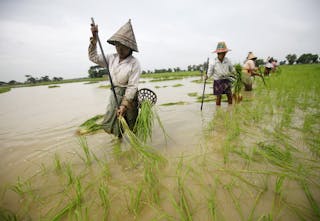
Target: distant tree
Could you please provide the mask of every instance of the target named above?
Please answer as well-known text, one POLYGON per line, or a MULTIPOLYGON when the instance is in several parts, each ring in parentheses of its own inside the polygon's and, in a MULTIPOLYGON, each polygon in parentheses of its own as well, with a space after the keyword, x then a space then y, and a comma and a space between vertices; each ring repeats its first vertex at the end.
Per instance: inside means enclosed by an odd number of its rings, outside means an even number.
POLYGON ((53 79, 51 80, 56 81, 62 81, 64 79, 61 77, 53 77, 53 79))
POLYGON ((318 61, 318 55, 314 55, 310 53, 306 53, 308 54, 303 54, 298 58, 296 62, 300 64, 302 64, 317 63, 318 61))
POLYGON ((35 83, 37 82, 36 78, 35 78, 30 75, 25 75, 25 77, 27 77, 26 83, 36 84, 35 83))
POLYGON ((286 58, 288 61, 289 65, 295 64, 293 63, 296 62, 297 58, 296 54, 291 54, 293 55, 289 54, 286 56, 286 58))
POLYGON ((51 81, 49 77, 50 76, 42 76, 39 81, 42 82, 47 82, 51 81))
POLYGON ((10 85, 14 85, 18 83, 17 81, 13 80, 12 80, 7 83, 10 85))
POLYGON ((105 68, 100 67, 102 66, 97 65, 95 66, 91 66, 88 71, 89 77, 92 78, 99 78, 106 74, 107 74, 107 69, 105 68))
POLYGON ((286 61, 284 59, 282 62, 281 60, 279 64, 282 65, 286 64, 286 61))

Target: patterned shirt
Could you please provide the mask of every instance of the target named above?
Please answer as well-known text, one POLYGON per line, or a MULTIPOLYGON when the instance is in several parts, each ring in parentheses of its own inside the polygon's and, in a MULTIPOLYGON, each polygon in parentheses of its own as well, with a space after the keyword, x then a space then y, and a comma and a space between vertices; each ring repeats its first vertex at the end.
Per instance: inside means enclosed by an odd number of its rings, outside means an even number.
POLYGON ((213 78, 214 80, 227 79, 234 74, 235 70, 229 59, 225 57, 223 61, 222 62, 217 58, 216 57, 213 63, 214 64, 209 64, 208 75, 208 77, 211 77, 213 74, 213 78))
MULTIPOLYGON (((132 100, 135 96, 138 89, 138 85, 141 73, 140 63, 134 56, 130 55, 125 59, 119 62, 119 58, 118 54, 107 54, 106 57, 107 64, 114 86, 126 87, 125 96, 127 100, 132 100)), ((88 51, 89 59, 93 62, 101 66, 102 67, 106 67, 104 60, 102 55, 97 55, 97 48, 95 40, 91 40, 88 51)))

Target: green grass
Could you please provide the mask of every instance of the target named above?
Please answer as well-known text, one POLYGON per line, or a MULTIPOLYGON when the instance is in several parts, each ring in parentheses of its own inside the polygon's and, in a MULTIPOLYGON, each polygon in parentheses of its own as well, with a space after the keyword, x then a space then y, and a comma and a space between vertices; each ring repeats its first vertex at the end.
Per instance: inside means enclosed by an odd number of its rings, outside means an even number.
POLYGON ((0 93, 2 93, 9 92, 11 89, 11 87, 8 87, 0 86, 0 93))

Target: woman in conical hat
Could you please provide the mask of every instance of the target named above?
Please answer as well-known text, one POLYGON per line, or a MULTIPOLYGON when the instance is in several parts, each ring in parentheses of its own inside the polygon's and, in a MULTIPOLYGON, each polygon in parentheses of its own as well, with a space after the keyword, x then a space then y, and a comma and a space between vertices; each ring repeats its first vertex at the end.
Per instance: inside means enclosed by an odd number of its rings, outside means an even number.
POLYGON ((231 89, 232 83, 231 79, 233 76, 235 72, 235 70, 232 64, 229 59, 225 57, 227 52, 231 50, 227 48, 227 47, 225 42, 218 42, 217 47, 214 53, 217 53, 217 57, 212 64, 209 65, 208 73, 206 77, 206 79, 211 76, 213 76, 214 82, 213 86, 214 90, 213 94, 217 96, 216 103, 217 106, 221 105, 221 98, 223 94, 226 94, 228 99, 228 104, 232 104, 232 93, 231 89))
POLYGON ((242 75, 242 82, 244 83, 245 89, 246 91, 250 91, 252 90, 253 78, 254 76, 261 75, 257 73, 258 68, 255 66, 255 62, 257 58, 253 53, 254 52, 249 52, 246 60, 244 63, 242 70, 243 74, 242 75))
MULTIPOLYGON (((105 116, 102 124, 105 131, 121 138, 121 129, 116 116, 122 115, 126 120, 130 128, 133 129, 138 113, 138 106, 137 97, 138 85, 141 73, 140 62, 132 55, 133 51, 138 52, 138 48, 130 19, 126 24, 121 27, 116 33, 107 40, 107 42, 115 46, 116 53, 106 55, 107 66, 114 85, 117 98, 120 104, 119 108, 118 108, 113 94, 111 92, 105 116)), ((91 24, 91 31, 93 36, 91 37, 88 52, 90 60, 102 67, 107 67, 101 55, 97 54, 97 40, 98 26, 91 24)))

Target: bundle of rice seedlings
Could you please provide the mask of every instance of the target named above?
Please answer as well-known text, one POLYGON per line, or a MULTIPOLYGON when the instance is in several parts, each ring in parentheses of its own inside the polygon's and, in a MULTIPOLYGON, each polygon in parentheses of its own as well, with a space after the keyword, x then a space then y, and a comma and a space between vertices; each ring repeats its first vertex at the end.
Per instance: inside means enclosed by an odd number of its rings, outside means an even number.
POLYGON ((152 103, 148 100, 141 101, 139 113, 137 118, 136 121, 133 131, 140 140, 141 142, 145 143, 148 139, 152 140, 152 131, 154 123, 155 118, 156 119, 158 123, 164 134, 165 140, 167 135, 164 129, 163 125, 157 112, 152 103))
POLYGON ((130 129, 125 119, 121 116, 118 117, 119 121, 123 129, 123 133, 126 135, 133 150, 137 152, 142 159, 147 160, 158 162, 164 162, 166 161, 164 157, 161 154, 157 153, 155 149, 151 147, 144 144, 130 129))
POLYGON ((103 128, 100 122, 98 121, 102 121, 104 115, 97 115, 89 119, 80 125, 80 127, 77 132, 80 135, 82 135, 95 132, 103 128))
POLYGON ((235 76, 235 78, 232 85, 233 91, 233 95, 236 103, 239 103, 242 99, 241 91, 243 86, 242 79, 242 66, 239 64, 237 64, 234 66, 236 71, 235 76))
POLYGON ((152 108, 152 104, 150 101, 146 100, 141 103, 139 113, 133 130, 134 132, 141 141, 145 143, 149 137, 150 141, 152 137, 152 130, 154 123, 154 119, 155 115, 153 110, 152 108))

